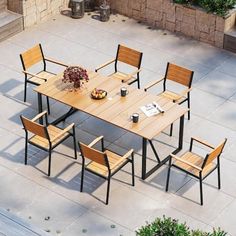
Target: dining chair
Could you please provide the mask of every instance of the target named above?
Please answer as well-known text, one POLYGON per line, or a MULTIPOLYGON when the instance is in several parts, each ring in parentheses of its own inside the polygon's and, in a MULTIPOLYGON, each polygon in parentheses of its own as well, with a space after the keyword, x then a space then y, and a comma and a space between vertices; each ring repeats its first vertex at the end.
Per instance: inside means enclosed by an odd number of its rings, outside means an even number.
POLYGON ((170 154, 169 164, 168 169, 166 185, 166 191, 168 191, 170 175, 171 167, 174 167, 198 179, 200 183, 200 202, 203 206, 203 196, 202 183, 205 178, 210 175, 213 171, 217 169, 218 173, 218 189, 222 188, 221 187, 220 170, 220 156, 223 151, 224 147, 226 143, 227 139, 226 139, 217 146, 214 146, 198 138, 192 137, 191 139, 189 151, 187 151, 180 156, 177 156, 173 154, 170 154), (197 142, 211 149, 210 150, 205 157, 196 153, 192 151, 193 147, 193 142, 197 142), (216 162, 215 164, 215 160, 217 160, 216 162), (174 158, 174 163, 173 161, 174 158))
POLYGON ((84 171, 86 170, 98 176, 107 180, 108 181, 107 185, 106 204, 107 205, 109 200, 110 182, 112 176, 125 166, 126 164, 130 162, 132 166, 132 186, 136 185, 135 184, 134 175, 134 150, 132 149, 122 156, 109 150, 104 148, 104 140, 102 135, 91 142, 91 143, 87 145, 79 141, 79 147, 81 152, 82 160, 82 166, 81 183, 80 190, 82 193, 83 189, 84 175, 84 171), (101 143, 101 151, 98 150, 92 147, 100 141, 101 143), (87 158, 90 161, 86 164, 84 163, 87 158))
MULTIPOLYGON (((40 85, 45 82, 56 74, 47 70, 47 62, 53 63, 61 66, 68 67, 68 65, 58 61, 45 57, 42 48, 41 44, 38 44, 33 47, 24 52, 24 53, 20 54, 21 62, 22 62, 23 72, 25 76, 24 89, 24 102, 26 102, 27 90, 27 84, 29 83, 37 86, 40 85), (35 73, 29 71, 29 69, 35 66, 40 63, 41 63, 42 68, 39 72, 35 73)), ((49 115, 50 111, 49 100, 47 96, 47 104, 49 115)))
POLYGON ((77 159, 76 139, 75 132, 75 128, 74 123, 70 124, 70 125, 63 129, 60 128, 48 123, 48 119, 46 110, 36 116, 32 119, 27 118, 22 115, 20 116, 25 132, 25 165, 27 165, 28 148, 28 144, 30 144, 49 153, 48 174, 48 176, 50 176, 51 170, 51 160, 52 150, 68 138, 72 136, 73 138, 74 151, 75 159, 77 159), (40 125, 42 124, 37 123, 38 119, 45 117, 44 122, 46 124, 40 125), (68 132, 71 131, 73 132, 68 132), (29 136, 30 133, 30 138, 29 136))
MULTIPOLYGON (((160 84, 158 83, 163 82, 163 90, 159 95, 171 100, 176 103, 181 104, 185 102, 187 102, 188 112, 188 120, 190 120, 190 91, 192 90, 191 85, 192 87, 192 81, 194 73, 194 71, 192 71, 183 67, 176 65, 172 63, 168 62, 167 64, 165 76, 159 80, 152 82, 143 89, 146 91, 155 85, 160 84), (181 86, 181 91, 174 91, 171 89, 166 88, 170 87, 170 81, 181 86)), ((170 136, 172 136, 173 124, 171 126, 170 132, 170 136)))
POLYGON ((117 50, 116 58, 109 61, 101 65, 95 69, 95 72, 97 72, 103 68, 106 67, 111 64, 114 63, 115 72, 108 76, 118 79, 123 83, 127 83, 128 85, 132 84, 136 82, 139 89, 140 89, 140 76, 142 57, 143 53, 127 47, 119 44, 117 50), (122 64, 120 63, 124 63, 137 69, 133 72, 128 74, 120 71, 118 69, 119 64, 122 64))

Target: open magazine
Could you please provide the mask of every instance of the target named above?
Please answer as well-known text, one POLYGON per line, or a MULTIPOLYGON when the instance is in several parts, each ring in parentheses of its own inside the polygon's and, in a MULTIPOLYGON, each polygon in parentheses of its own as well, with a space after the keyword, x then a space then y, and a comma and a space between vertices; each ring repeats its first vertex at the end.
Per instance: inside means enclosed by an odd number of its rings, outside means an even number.
POLYGON ((152 102, 152 103, 147 104, 139 108, 144 112, 144 114, 149 117, 156 115, 160 113, 164 113, 164 111, 156 102, 152 102))

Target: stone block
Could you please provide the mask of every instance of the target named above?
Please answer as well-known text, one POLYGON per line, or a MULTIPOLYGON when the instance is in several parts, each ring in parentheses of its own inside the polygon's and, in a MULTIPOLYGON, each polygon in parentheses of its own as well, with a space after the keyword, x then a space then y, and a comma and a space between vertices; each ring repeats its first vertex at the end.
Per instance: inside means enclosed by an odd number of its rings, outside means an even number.
POLYGON ((224 38, 224 33, 220 31, 215 31, 215 41, 214 39, 215 43, 215 46, 222 48, 223 48, 224 38))
POLYGON ((176 8, 176 20, 181 21, 183 20, 183 16, 184 8, 181 6, 177 5, 176 8))
POLYGON ((225 17, 225 21, 224 32, 225 32, 229 30, 234 27, 236 18, 236 12, 232 12, 231 16, 230 14, 226 19, 225 17))
POLYGON ((162 9, 163 5, 163 1, 161 0, 147 0, 146 3, 146 7, 154 10, 159 11, 162 9))
POLYGON ((216 16, 216 30, 219 31, 224 32, 225 26, 225 21, 222 17, 218 16, 216 16))
POLYGON ((137 10, 133 9, 132 12, 132 17, 136 20, 140 20, 142 18, 139 10, 137 10))
POLYGON ((137 0, 135 1, 131 1, 131 8, 134 10, 140 11, 141 10, 142 0, 137 0))
POLYGON ((192 37, 194 37, 195 33, 195 26, 194 24, 190 24, 188 23, 182 22, 181 27, 181 32, 186 35, 192 37))
POLYGON ((167 30, 172 31, 170 32, 175 32, 175 23, 171 22, 167 20, 166 22, 166 26, 165 24, 167 30))
POLYGON ((148 24, 155 25, 155 21, 158 19, 156 19, 157 13, 156 15, 156 10, 151 9, 147 8, 146 11, 146 16, 145 14, 146 18, 148 24))
POLYGON ((209 19, 209 14, 207 14, 204 12, 200 11, 196 11, 196 30, 199 31, 207 33, 209 32, 209 26, 210 28, 209 19))
POLYGON ((176 20, 175 29, 176 32, 180 32, 181 30, 181 24, 182 22, 178 20, 176 20))

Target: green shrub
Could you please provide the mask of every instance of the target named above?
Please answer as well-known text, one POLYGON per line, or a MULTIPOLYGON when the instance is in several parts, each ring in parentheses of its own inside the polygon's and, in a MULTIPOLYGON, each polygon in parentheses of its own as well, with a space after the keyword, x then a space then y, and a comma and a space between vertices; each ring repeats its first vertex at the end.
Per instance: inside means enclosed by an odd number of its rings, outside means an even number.
POLYGON ((184 224, 178 223, 178 220, 167 218, 164 215, 163 219, 159 218, 158 218, 153 222, 144 226, 136 232, 138 236, 183 236, 189 236, 190 231, 189 230, 185 223, 184 224))
POLYGON ((174 0, 175 3, 191 5, 196 5, 200 6, 207 11, 221 16, 225 16, 228 12, 230 9, 234 8, 235 4, 236 4, 236 0, 174 0))
POLYGON ((221 16, 222 16, 226 15, 229 10, 233 8, 236 3, 236 0, 199 0, 199 5, 201 6, 209 12, 215 13, 221 16))
POLYGON ((136 231, 136 235, 139 236, 227 236, 227 233, 219 228, 217 229, 213 229, 213 233, 206 232, 199 230, 190 230, 186 223, 179 223, 178 220, 170 218, 166 218, 164 215, 163 218, 157 218, 151 223, 147 223, 147 224, 136 231))

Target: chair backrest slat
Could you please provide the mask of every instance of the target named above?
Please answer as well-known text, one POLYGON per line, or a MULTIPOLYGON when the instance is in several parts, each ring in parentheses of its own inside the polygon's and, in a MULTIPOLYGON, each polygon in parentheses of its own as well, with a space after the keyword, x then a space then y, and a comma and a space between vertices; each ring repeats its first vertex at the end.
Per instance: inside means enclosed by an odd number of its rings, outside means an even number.
POLYGON ((202 169, 203 168, 209 164, 219 156, 220 156, 222 152, 224 147, 227 140, 226 138, 224 141, 225 142, 223 142, 217 146, 214 150, 207 155, 203 163, 202 169))
POLYGON ((180 66, 174 64, 168 63, 166 72, 165 79, 174 81, 188 87, 192 87, 191 86, 193 75, 194 72, 190 70, 180 66))
POLYGON ((87 145, 84 144, 80 142, 79 145, 80 143, 81 152, 84 157, 89 159, 93 161, 98 163, 107 167, 107 163, 108 163, 106 159, 106 155, 104 153, 87 146, 87 145))
POLYGON ((25 69, 27 69, 36 64, 44 60, 44 58, 41 46, 40 44, 33 47, 25 52, 21 54, 20 55, 24 68, 25 69))
POLYGON ((133 49, 126 47, 122 45, 118 45, 117 57, 116 59, 121 62, 128 64, 135 67, 140 68, 141 65, 142 53, 133 49))
POLYGON ((48 137, 46 127, 44 127, 44 126, 30 120, 22 116, 21 117, 21 118, 24 128, 28 131, 34 134, 44 138, 48 139, 48 137))

